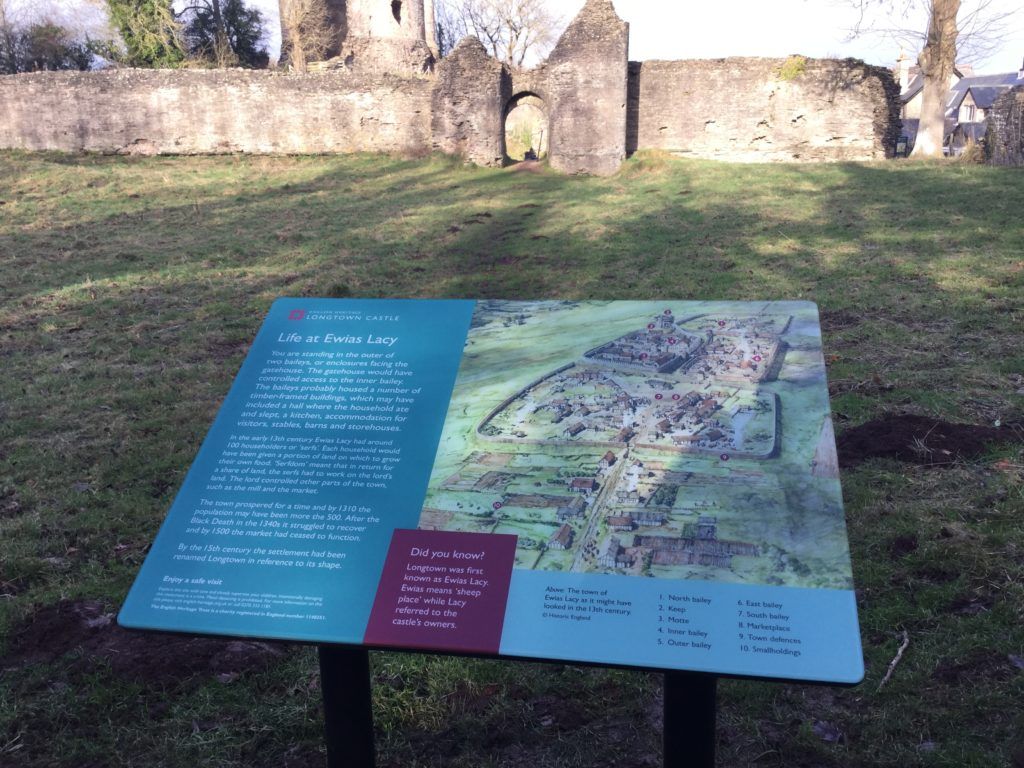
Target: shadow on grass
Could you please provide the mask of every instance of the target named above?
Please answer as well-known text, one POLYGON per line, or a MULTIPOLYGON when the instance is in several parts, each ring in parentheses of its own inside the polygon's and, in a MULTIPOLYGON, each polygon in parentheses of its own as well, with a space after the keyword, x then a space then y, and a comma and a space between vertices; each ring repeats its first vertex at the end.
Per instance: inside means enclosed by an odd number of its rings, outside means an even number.
MULTIPOLYGON (((640 299, 810 299, 823 307, 835 413, 853 424, 888 410, 926 411, 958 421, 991 421, 1019 405, 1007 376, 1024 370, 1020 341, 1024 291, 1024 233, 1018 223, 1024 195, 1019 173, 997 169, 915 165, 731 166, 637 157, 610 180, 462 168, 445 159, 410 162, 378 157, 141 159, 14 156, 0 159, 0 177, 9 182, 0 229, 0 523, 0 562, 7 599, 0 606, 0 629, 65 595, 120 601, 268 306, 278 295, 640 299)), ((316 697, 294 693, 291 677, 273 674, 169 704, 158 718, 98 672, 78 699, 39 677, 20 678, 4 732, 21 740, 24 765, 74 764, 75 756, 99 754, 72 740, 87 732, 111 754, 162 755, 169 744, 181 748, 179 764, 223 757, 242 744, 248 755, 286 753, 286 737, 270 735, 249 721, 252 695, 270 691, 284 733, 302 733, 309 756, 316 745, 316 697), (229 722, 208 723, 228 700, 229 722), (54 758, 53 738, 69 752, 54 758)), ((524 682, 528 704, 515 701, 516 683, 481 671, 482 689, 466 696, 454 724, 435 728, 418 707, 419 686, 391 682, 436 674, 436 665, 413 669, 394 663, 388 675, 390 723, 422 742, 439 731, 446 740, 432 764, 452 763, 465 735, 477 753, 457 755, 467 765, 502 747, 468 734, 481 706, 496 737, 542 742, 545 752, 521 751, 539 765, 572 764, 578 730, 626 761, 621 744, 651 746, 641 695, 619 684, 547 681, 542 667, 524 682), (535 703, 569 694, 636 698, 622 729, 605 722, 586 705, 578 729, 560 731, 535 703), (513 728, 497 728, 507 715, 524 719, 513 728), (487 695, 513 704, 488 708, 487 695)), ((818 764, 857 764, 813 740, 808 723, 818 705, 834 717, 851 717, 855 704, 816 700, 794 688, 784 694, 736 685, 723 695, 736 710, 798 712, 798 725, 765 727, 728 722, 729 754, 748 761, 768 749, 818 764)), ((865 579, 884 606, 870 617, 875 678, 892 654, 884 628, 916 609, 895 598, 880 532, 886 521, 868 500, 857 501, 871 523, 857 523, 865 579)), ((968 474, 929 500, 882 473, 886 504, 911 508, 918 503, 1009 507, 1011 501, 973 502, 960 489, 980 481, 968 474)), ((963 537, 993 564, 970 566, 989 582, 1003 581, 1011 560, 963 537)), ((895 739, 868 714, 856 715, 861 728, 880 738, 895 739)), ((1007 738, 1012 724, 996 715, 979 719, 1007 738)), ((392 734, 389 753, 406 759, 416 752, 392 734)), ((977 714, 958 703, 941 711, 977 714)), ((913 744, 899 755, 918 760, 913 744)))

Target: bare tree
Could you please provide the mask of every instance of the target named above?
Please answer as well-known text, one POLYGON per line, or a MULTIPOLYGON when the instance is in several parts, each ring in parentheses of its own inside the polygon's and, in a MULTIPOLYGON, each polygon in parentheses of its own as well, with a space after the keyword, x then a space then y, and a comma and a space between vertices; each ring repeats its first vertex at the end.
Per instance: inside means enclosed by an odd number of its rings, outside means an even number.
POLYGON ((325 0, 279 0, 282 35, 281 61, 286 61, 296 70, 300 72, 305 71, 309 62, 320 60, 334 42, 334 30, 331 24, 325 0))
POLYGON ((879 34, 887 36, 901 44, 920 49, 918 63, 922 79, 922 102, 920 120, 913 155, 921 157, 942 157, 945 128, 945 114, 947 93, 959 55, 966 60, 981 61, 993 52, 1002 40, 1006 21, 1013 13, 995 11, 993 0, 851 0, 861 13, 852 35, 879 34), (923 23, 908 28, 907 23, 923 17, 923 23), (888 20, 888 24, 878 24, 878 14, 888 20))
POLYGON ((87 7, 72 9, 54 0, 36 0, 17 2, 0 0, 0 74, 13 74, 32 71, 67 69, 86 70, 92 65, 97 49, 105 47, 106 41, 103 35, 107 30, 102 21, 89 13, 87 7))
POLYGON ((494 57, 512 67, 521 68, 529 59, 543 57, 556 42, 561 20, 549 11, 544 0, 449 0, 438 4, 439 32, 439 46, 445 54, 442 37, 446 43, 462 31, 478 38, 494 57))
POLYGON ((20 43, 20 37, 16 15, 13 9, 9 7, 8 0, 0 0, 0 74, 11 74, 19 72, 18 51, 20 43))
POLYGON ((469 35, 464 17, 460 11, 460 3, 456 0, 435 0, 434 8, 437 40, 439 56, 443 58, 449 54, 460 40, 469 35))

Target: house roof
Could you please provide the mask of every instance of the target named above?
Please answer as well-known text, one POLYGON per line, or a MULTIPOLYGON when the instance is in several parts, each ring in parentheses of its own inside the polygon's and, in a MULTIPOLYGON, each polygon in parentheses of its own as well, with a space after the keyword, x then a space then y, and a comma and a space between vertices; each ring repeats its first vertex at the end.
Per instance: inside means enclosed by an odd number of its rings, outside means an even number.
POLYGON ((901 101, 905 103, 908 102, 922 90, 923 86, 923 78, 919 73, 911 79, 905 91, 900 94, 901 101))
POLYGON ((975 103, 982 108, 989 108, 997 97, 1010 88, 1019 85, 1024 85, 1024 78, 1019 77, 1020 72, 1010 72, 991 75, 984 75, 964 78, 959 81, 950 89, 947 104, 947 113, 954 110, 958 110, 968 91, 972 93, 975 103))
POLYGON ((995 100, 1008 89, 1007 87, 989 86, 978 86, 967 89, 972 96, 976 105, 981 108, 988 109, 992 107, 995 100))
MULTIPOLYGON (((1012 72, 989 75, 973 75, 968 67, 962 67, 958 65, 954 70, 954 74, 959 78, 958 82, 949 89, 949 98, 947 102, 947 108, 958 107, 968 88, 987 87, 995 87, 999 89, 997 96, 1006 88, 1024 84, 1024 79, 1018 77, 1019 72, 1012 72)), ((901 94, 901 100, 905 103, 913 99, 923 89, 923 76, 917 72, 908 84, 907 88, 901 94)))
MULTIPOLYGON (((919 71, 918 66, 911 69, 913 76, 909 82, 906 90, 901 93, 901 99, 904 103, 908 102, 916 96, 923 88, 923 78, 919 71)), ((953 74, 958 78, 962 79, 969 75, 973 75, 973 69, 968 66, 958 65, 954 67, 953 74)))
POLYGON ((557 542, 565 546, 569 544, 573 536, 573 531, 568 524, 564 524, 550 537, 549 542, 557 542))

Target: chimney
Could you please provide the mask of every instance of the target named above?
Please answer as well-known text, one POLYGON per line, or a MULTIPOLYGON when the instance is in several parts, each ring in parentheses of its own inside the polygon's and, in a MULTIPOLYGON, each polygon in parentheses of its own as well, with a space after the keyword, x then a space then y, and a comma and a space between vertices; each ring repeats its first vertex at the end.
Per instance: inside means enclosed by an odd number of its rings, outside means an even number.
POLYGON ((912 64, 912 60, 907 56, 901 47, 897 63, 897 75, 901 93, 905 92, 908 88, 911 79, 910 75, 910 71, 912 64))

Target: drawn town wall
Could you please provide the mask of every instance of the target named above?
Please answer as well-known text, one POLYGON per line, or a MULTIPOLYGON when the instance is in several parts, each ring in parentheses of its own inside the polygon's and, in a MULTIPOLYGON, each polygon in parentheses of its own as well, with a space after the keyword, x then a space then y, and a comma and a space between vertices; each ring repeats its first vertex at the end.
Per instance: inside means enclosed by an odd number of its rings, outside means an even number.
MULTIPOLYGON (((452 55, 435 62, 436 41, 426 32, 433 12, 430 0, 408 0, 397 5, 381 0, 349 0, 349 18, 335 18, 340 54, 319 71, 302 74, 237 70, 112 70, 84 73, 59 72, 0 76, 0 148, 147 154, 388 152, 413 155, 439 150, 481 165, 501 165, 505 160, 504 120, 517 98, 536 97, 549 121, 549 164, 566 173, 612 174, 628 154, 638 149, 660 149, 691 156, 736 160, 867 160, 889 155, 899 130, 897 89, 890 72, 854 61, 806 61, 799 73, 786 78, 783 60, 755 59, 628 63, 628 25, 617 16, 610 0, 589 0, 565 32, 546 63, 530 71, 514 71, 490 57, 478 43, 463 42, 452 55)), ((331 2, 336 17, 343 4, 331 2)))
POLYGON ((547 440, 537 440, 529 441, 510 438, 504 438, 487 435, 483 431, 494 418, 508 407, 516 400, 524 396, 529 392, 544 382, 576 366, 574 362, 559 367, 545 374, 507 397, 491 410, 479 424, 476 431, 478 435, 501 442, 518 443, 529 443, 541 445, 546 444, 547 440))

